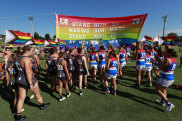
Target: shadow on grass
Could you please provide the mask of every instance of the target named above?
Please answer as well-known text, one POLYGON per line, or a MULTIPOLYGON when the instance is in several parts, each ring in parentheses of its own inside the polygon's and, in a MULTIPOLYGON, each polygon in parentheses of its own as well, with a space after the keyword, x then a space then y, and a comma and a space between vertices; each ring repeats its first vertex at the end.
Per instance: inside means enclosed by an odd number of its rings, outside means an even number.
POLYGON ((157 105, 156 103, 150 100, 137 96, 133 95, 129 93, 118 91, 117 90, 117 95, 123 97, 128 98, 140 103, 155 109, 160 111, 163 112, 164 112, 162 109, 158 108, 147 103, 145 101, 152 103, 155 103, 157 105))
POLYGON ((52 93, 47 85, 48 84, 42 83, 44 82, 39 81, 39 86, 41 90, 41 91, 45 92, 51 96, 52 97, 56 99, 56 100, 60 99, 57 97, 52 93))

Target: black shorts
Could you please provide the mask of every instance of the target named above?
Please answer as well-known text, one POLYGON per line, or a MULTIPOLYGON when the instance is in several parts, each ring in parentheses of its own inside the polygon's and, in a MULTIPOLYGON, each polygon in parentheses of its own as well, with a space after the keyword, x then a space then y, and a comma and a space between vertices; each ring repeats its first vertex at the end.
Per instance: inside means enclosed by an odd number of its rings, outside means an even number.
POLYGON ((83 71, 77 70, 76 71, 78 75, 87 75, 86 69, 83 69, 83 71))
POLYGON ((62 73, 60 76, 60 73, 57 73, 57 81, 59 81, 63 82, 67 80, 67 75, 66 77, 65 73, 62 73))
POLYGON ((11 88, 17 90, 18 90, 18 85, 11 85, 11 88))
MULTIPOLYGON (((24 88, 30 88, 30 85, 28 81, 25 77, 22 77, 21 80, 18 80, 17 78, 17 85, 24 88)), ((35 85, 37 82, 37 81, 33 76, 32 79, 33 81, 32 84, 34 87, 35 85)), ((18 78, 20 78, 19 76, 18 78)))

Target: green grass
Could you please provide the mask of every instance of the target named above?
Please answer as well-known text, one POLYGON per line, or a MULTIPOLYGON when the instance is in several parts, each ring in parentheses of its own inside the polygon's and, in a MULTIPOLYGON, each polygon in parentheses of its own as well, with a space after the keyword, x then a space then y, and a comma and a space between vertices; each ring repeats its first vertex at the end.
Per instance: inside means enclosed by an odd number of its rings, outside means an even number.
MULTIPOLYGON (((104 95, 104 87, 100 87, 94 88, 90 82, 87 90, 83 90, 83 96, 80 97, 78 94, 79 90, 74 93, 72 92, 70 97, 62 102, 58 102, 58 97, 59 97, 57 93, 53 93, 53 94, 49 92, 50 85, 48 80, 45 74, 45 70, 41 72, 39 81, 39 85, 41 90, 41 94, 45 102, 49 102, 51 103, 50 107, 42 111, 38 108, 38 104, 34 98, 30 104, 25 104, 24 106, 25 110, 22 114, 27 116, 26 121, 123 121, 180 121, 182 112, 182 98, 181 91, 176 89, 172 87, 168 89, 168 94, 169 100, 176 106, 171 112, 165 113, 162 111, 167 107, 162 107, 154 102, 155 99, 160 99, 158 95, 156 95, 154 91, 154 87, 148 87, 148 83, 146 78, 143 80, 141 90, 137 90, 135 87, 136 81, 135 62, 133 59, 130 64, 124 69, 124 76, 125 80, 122 84, 118 83, 117 85, 118 89, 116 97, 110 94, 104 95)), ((9 101, 8 101, 6 96, 7 92, 7 88, 0 81, 0 121, 13 121, 13 117, 11 113, 9 101)), ((177 67, 175 73, 175 85, 182 85, 181 77, 181 68, 177 67)), ((41 60, 41 65, 44 69, 45 65, 45 60, 41 60)), ((28 95, 32 95, 31 94, 30 90, 28 95)), ((177 59, 179 63, 179 56, 177 59)), ((155 84, 156 80, 153 80, 155 84)))

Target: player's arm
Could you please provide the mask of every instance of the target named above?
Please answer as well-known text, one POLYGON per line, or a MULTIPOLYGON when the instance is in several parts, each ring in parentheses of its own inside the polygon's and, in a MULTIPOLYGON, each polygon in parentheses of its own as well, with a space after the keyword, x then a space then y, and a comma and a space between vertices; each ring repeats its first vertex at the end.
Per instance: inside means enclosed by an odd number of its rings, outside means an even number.
POLYGON ((84 66, 86 70, 88 75, 90 75, 88 70, 86 62, 86 59, 83 55, 83 60, 84 66))
POLYGON ((32 62, 31 61, 29 58, 26 58, 24 62, 25 70, 26 76, 28 81, 31 87, 32 83, 32 71, 30 70, 32 70, 30 65, 31 65, 32 62))

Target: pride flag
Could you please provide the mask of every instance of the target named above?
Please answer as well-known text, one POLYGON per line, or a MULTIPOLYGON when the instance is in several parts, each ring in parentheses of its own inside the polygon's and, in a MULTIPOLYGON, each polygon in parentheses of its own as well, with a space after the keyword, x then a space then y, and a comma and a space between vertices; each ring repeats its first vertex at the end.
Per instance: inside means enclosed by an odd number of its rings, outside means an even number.
POLYGON ((46 40, 49 42, 49 46, 57 46, 59 44, 57 42, 50 40, 46 40))
POLYGON ((152 37, 148 36, 145 35, 145 40, 146 38, 147 43, 153 43, 154 41, 152 37))
POLYGON ((32 38, 30 34, 31 33, 26 33, 18 31, 8 30, 6 32, 6 36, 5 43, 9 44, 13 44, 24 45, 26 42, 31 40, 32 38))
POLYGON ((176 36, 168 36, 164 37, 160 37, 164 40, 164 43, 162 44, 168 45, 173 44, 173 40, 177 38, 176 36))
POLYGON ((32 41, 33 41, 35 45, 40 46, 44 46, 45 42, 46 41, 42 40, 32 39, 32 41))
POLYGON ((65 41, 64 41, 60 39, 56 39, 58 40, 58 44, 63 45, 65 45, 65 41))

